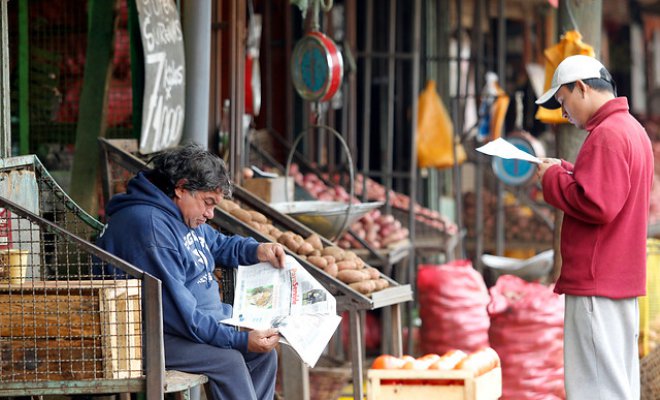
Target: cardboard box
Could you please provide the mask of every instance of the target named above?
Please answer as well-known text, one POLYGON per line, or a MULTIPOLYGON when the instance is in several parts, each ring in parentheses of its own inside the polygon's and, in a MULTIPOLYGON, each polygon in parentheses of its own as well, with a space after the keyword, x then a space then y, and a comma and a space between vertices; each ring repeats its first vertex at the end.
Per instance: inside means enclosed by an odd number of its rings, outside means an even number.
POLYGON ((0 382, 135 378, 143 375, 142 356, 141 282, 134 279, 111 281, 26 281, 21 285, 0 283, 0 382))
POLYGON ((250 178, 245 180, 243 184, 244 188, 263 200, 268 203, 275 203, 295 200, 294 199, 294 182, 293 178, 287 179, 284 177, 278 177, 274 178, 250 178), (288 187, 288 200, 286 195, 287 185, 288 187))
POLYGON ((422 400, 431 399, 454 400, 492 400, 499 399, 502 394, 502 385, 501 368, 496 368, 475 378, 471 371, 459 370, 442 371, 438 370, 401 370, 397 369, 387 370, 368 370, 367 400, 422 400))

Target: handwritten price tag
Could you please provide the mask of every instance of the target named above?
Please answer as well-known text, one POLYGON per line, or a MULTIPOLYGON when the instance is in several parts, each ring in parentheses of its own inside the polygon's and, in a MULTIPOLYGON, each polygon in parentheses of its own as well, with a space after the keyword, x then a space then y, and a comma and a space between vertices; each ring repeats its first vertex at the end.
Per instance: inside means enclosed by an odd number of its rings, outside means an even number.
POLYGON ((140 153, 148 154, 175 146, 180 142, 183 129, 185 106, 185 62, 183 44, 183 36, 178 12, 174 0, 136 0, 145 60, 145 83, 140 144, 140 153))

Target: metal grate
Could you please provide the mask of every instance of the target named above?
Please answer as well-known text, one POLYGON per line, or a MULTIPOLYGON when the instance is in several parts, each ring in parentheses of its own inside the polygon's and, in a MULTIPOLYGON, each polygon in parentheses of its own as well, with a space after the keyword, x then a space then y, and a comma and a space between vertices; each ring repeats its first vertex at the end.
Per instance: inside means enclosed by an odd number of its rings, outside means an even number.
POLYGON ((145 391, 145 382, 158 390, 156 397, 162 392, 162 346, 160 282, 90 243, 102 229, 102 224, 80 209, 54 181, 35 156, 27 156, 3 160, 0 177, 3 195, 20 202, 21 206, 0 196, 0 210, 4 219, 0 219, 0 395, 23 394, 123 392, 145 391), (146 363, 152 366, 150 374, 145 375, 146 363), (144 351, 148 343, 152 352, 144 351))
POLYGON ((142 353, 142 310, 140 273, 134 270, 127 273, 129 279, 118 279, 103 272, 103 264, 115 262, 83 240, 72 235, 36 215, 32 215, 5 199, 0 197, 0 206, 9 211, 9 224, 11 236, 8 246, 0 251, 0 346, 2 358, 0 365, 0 383, 19 382, 46 382, 56 380, 87 380, 141 378, 143 374, 142 353))
MULTIPOLYGON (((27 2, 9 1, 8 6, 12 93, 12 114, 16 123, 12 128, 15 146, 14 153, 18 152, 18 136, 29 135, 29 142, 23 152, 39 154, 51 170, 69 170, 71 166, 79 112, 79 102, 83 84, 88 36, 88 0, 53 1, 49 0, 31 0, 27 2)), ((118 0, 116 4, 116 25, 113 41, 113 57, 108 86, 108 98, 105 112, 107 120, 107 135, 111 137, 132 137, 132 85, 130 63, 130 42, 128 30, 128 9, 127 0, 118 0)))

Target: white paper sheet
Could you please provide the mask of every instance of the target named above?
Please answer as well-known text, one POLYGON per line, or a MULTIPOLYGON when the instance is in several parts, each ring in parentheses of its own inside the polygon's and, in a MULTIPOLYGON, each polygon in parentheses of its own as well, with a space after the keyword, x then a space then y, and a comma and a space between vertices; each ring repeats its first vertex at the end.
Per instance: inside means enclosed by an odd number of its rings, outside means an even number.
POLYGON ((283 269, 275 269, 268 263, 263 262, 250 266, 239 266, 236 278, 236 284, 232 318, 219 321, 226 324, 252 329, 266 329, 272 327, 278 328, 280 334, 305 364, 313 368, 341 321, 341 317, 336 314, 336 299, 307 271, 292 257, 287 255, 283 269))
POLYGON ((485 154, 508 159, 515 159, 527 161, 538 164, 542 162, 539 158, 521 150, 504 139, 502 138, 498 138, 476 149, 478 151, 485 154))

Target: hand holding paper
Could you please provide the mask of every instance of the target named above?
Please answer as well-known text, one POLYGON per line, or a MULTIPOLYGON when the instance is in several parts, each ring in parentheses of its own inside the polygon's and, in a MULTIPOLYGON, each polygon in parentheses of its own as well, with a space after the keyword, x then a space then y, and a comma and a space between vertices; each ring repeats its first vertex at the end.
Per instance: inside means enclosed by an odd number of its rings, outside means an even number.
POLYGON ((341 320, 336 313, 336 299, 291 256, 286 256, 283 268, 277 270, 270 263, 264 262, 250 266, 238 266, 233 312, 232 318, 221 321, 223 323, 251 329, 248 340, 248 350, 261 352, 270 350, 278 340, 291 346, 305 364, 311 367, 315 365, 341 320))
POLYGON ((509 159, 515 159, 522 160, 538 164, 542 163, 541 159, 521 150, 504 139, 502 138, 498 138, 476 149, 477 151, 489 155, 509 159))

